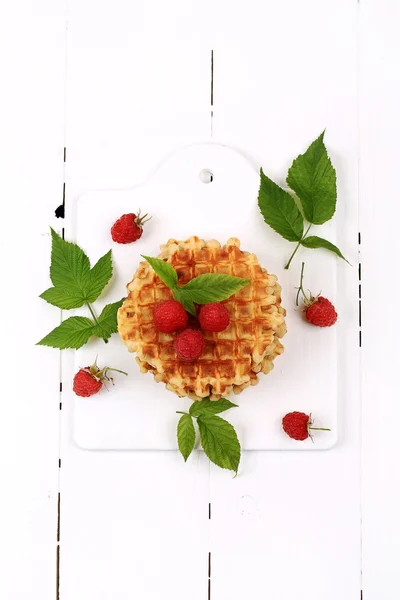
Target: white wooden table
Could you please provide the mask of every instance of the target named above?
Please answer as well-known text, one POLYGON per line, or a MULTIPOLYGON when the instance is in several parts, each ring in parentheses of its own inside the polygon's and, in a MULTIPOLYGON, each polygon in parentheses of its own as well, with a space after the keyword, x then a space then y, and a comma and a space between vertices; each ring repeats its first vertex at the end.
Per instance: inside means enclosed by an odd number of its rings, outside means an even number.
MULTIPOLYGON (((396 0, 250 0, 246 2, 171 0, 96 2, 89 0, 15 0, 0 7, 0 195, 3 217, 1 232, 2 404, 0 431, 0 598, 7 600, 92 600, 188 600, 293 600, 358 600, 393 600, 398 597, 399 481, 397 436, 400 413, 395 357, 400 328, 396 303, 398 296, 398 155, 400 88, 400 6, 396 0), (236 479, 212 467, 200 452, 188 466, 176 452, 83 452, 71 442, 71 407, 63 401, 60 385, 62 367, 58 351, 33 346, 60 316, 36 297, 47 286, 48 226, 63 227, 53 212, 65 200, 65 205, 85 189, 129 187, 144 179, 160 159, 175 148, 212 137, 252 153, 278 180, 285 175, 287 149, 302 150, 326 126, 331 137, 335 162, 344 192, 354 177, 358 177, 358 197, 346 197, 353 207, 359 203, 360 235, 350 248, 352 264, 361 263, 362 331, 350 329, 343 342, 363 368, 359 386, 351 369, 343 375, 340 444, 326 452, 248 452, 243 455, 241 475, 236 479)), ((357 307, 358 295, 347 299, 357 307)))

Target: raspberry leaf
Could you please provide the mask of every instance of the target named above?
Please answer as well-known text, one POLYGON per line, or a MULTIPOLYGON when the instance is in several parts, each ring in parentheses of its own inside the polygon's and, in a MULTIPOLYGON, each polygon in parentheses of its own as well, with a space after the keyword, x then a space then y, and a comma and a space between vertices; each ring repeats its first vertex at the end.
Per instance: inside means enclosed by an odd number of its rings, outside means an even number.
POLYGON ((155 258, 150 257, 142 255, 142 256, 151 266, 163 283, 172 289, 177 285, 178 281, 178 277, 176 272, 174 268, 167 262, 161 259, 155 258))
POLYGON ((48 289, 39 296, 49 303, 61 309, 67 310, 80 307, 84 304, 85 301, 80 291, 73 287, 67 288, 63 286, 57 286, 48 289))
POLYGON ((62 349, 71 348, 77 349, 86 344, 93 332, 94 327, 95 325, 91 319, 84 317, 75 316, 69 318, 63 322, 40 341, 38 345, 50 346, 50 347, 62 349))
POLYGON ((80 294, 83 304, 85 300, 90 283, 90 263, 88 258, 81 248, 75 244, 63 240, 51 227, 52 245, 50 275, 51 281, 55 287, 67 288, 74 292, 76 295, 80 294))
POLYGON ((294 161, 288 172, 287 182, 290 187, 297 195, 301 203, 304 213, 305 218, 311 223, 316 224, 322 224, 331 219, 335 212, 337 195, 336 182, 336 173, 329 158, 324 142, 324 131, 309 147, 304 154, 299 155, 294 161))
POLYGON ((303 218, 292 196, 267 177, 261 169, 260 174, 261 177, 258 198, 259 207, 266 223, 279 234, 288 241, 297 242, 301 240, 303 233, 304 225, 303 218))
POLYGON ((193 402, 189 409, 189 413, 193 416, 197 417, 203 415, 211 415, 221 413, 231 408, 239 406, 226 399, 227 398, 222 398, 216 401, 211 401, 210 398, 205 398, 202 400, 193 402))
POLYGON ((87 294, 86 301, 90 303, 94 302, 100 295, 104 288, 111 279, 113 271, 111 249, 103 256, 102 256, 90 271, 90 285, 87 294))
POLYGON ((125 298, 111 304, 106 305, 97 319, 97 322, 93 329, 92 335, 103 338, 106 341, 113 333, 117 333, 118 330, 117 317, 118 310, 121 306, 125 298))
POLYGON ((181 303, 187 312, 194 316, 197 315, 195 306, 193 302, 184 291, 184 289, 177 286, 172 289, 174 299, 181 303))
POLYGON ((188 414, 183 414, 178 423, 177 430, 178 447, 185 461, 186 462, 194 447, 195 443, 195 429, 193 424, 192 417, 188 414))
POLYGON ((241 453, 240 444, 233 426, 222 418, 215 415, 205 414, 199 416, 197 420, 199 428, 201 444, 205 453, 211 461, 219 467, 232 470, 237 474, 241 453))
POLYGON ((342 255, 340 250, 335 245, 328 241, 324 239, 317 236, 310 236, 302 239, 301 245, 307 248, 324 248, 334 253, 341 258, 347 262, 348 262, 346 258, 342 255))
POLYGON ((198 276, 191 280, 182 288, 180 288, 183 297, 189 298, 192 302, 199 304, 206 304, 212 302, 220 302, 228 298, 243 288, 250 284, 250 280, 226 274, 209 273, 198 276))

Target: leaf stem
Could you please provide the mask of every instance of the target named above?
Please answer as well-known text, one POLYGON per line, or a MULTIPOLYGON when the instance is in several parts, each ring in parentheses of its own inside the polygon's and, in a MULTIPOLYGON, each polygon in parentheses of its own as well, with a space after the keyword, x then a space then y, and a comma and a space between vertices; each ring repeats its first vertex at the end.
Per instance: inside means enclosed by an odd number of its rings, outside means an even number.
POLYGON ((189 415, 189 413, 181 411, 176 411, 176 414, 188 415, 190 416, 192 415, 189 415))
POLYGON ((295 255, 303 240, 304 240, 308 233, 311 227, 311 225, 310 223, 306 231, 303 235, 301 239, 297 244, 291 256, 290 257, 288 262, 284 268, 287 270, 288 270, 293 259, 295 255))
POLYGON ((305 263, 303 262, 302 261, 301 275, 300 279, 300 283, 296 297, 296 306, 298 306, 298 303, 300 292, 301 291, 305 300, 306 296, 306 295, 303 288, 303 279, 305 263))
POLYGON ((308 429, 315 430, 327 431, 331 431, 331 429, 327 428, 312 427, 308 427, 308 429))
MULTIPOLYGON (((86 304, 96 325, 101 329, 101 327, 93 310, 90 304, 87 302, 86 304)), ((103 341, 106 343, 108 343, 108 340, 105 338, 103 338, 103 341)))

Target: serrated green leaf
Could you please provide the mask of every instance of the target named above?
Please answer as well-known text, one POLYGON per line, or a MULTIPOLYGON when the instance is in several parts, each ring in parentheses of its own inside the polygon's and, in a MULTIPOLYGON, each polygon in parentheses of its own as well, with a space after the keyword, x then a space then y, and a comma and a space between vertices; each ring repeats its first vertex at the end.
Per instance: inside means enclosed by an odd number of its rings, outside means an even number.
POLYGON ((200 275, 187 283, 181 290, 183 296, 189 298, 193 302, 199 304, 206 304, 212 302, 219 302, 227 299, 237 292, 251 283, 250 280, 226 274, 209 273, 200 275))
POLYGON ((208 398, 204 398, 203 400, 193 402, 189 410, 190 414, 196 417, 205 414, 216 414, 221 413, 231 408, 239 406, 225 398, 221 398, 216 401, 212 401, 208 398))
POLYGON ((303 218, 292 196, 267 177, 261 169, 260 172, 260 185, 258 197, 258 205, 266 223, 286 240, 295 242, 300 240, 303 234, 304 224, 303 218))
POLYGON ((84 303, 90 284, 90 263, 88 258, 81 248, 75 244, 63 240, 51 227, 52 243, 50 275, 53 286, 70 289, 77 296, 79 293, 84 303))
POLYGON ((40 341, 37 345, 43 345, 61 349, 72 348, 77 349, 84 345, 93 334, 94 324, 89 318, 76 316, 75 317, 71 317, 64 321, 40 341))
POLYGON ((90 271, 90 285, 87 294, 86 302, 93 303, 100 295, 104 288, 111 279, 113 271, 111 249, 103 256, 102 256, 90 271))
POLYGON ((294 161, 288 172, 287 182, 290 187, 297 195, 302 205, 305 217, 310 223, 317 224, 321 224, 331 219, 335 212, 336 206, 337 191, 336 186, 336 173, 329 158, 324 142, 324 131, 309 147, 304 154, 298 156, 294 161))
POLYGON ((199 427, 201 443, 205 453, 212 462, 220 467, 232 470, 237 473, 240 460, 241 451, 240 444, 235 431, 232 425, 220 417, 213 415, 204 414, 198 417, 197 421, 199 427))
POLYGON ((184 293, 184 289, 179 287, 173 287, 172 291, 174 299, 181 303, 187 312, 188 312, 194 316, 196 316, 196 309, 194 304, 192 300, 188 296, 188 295, 184 293))
POLYGON ((62 286, 56 286, 48 289, 39 296, 49 303, 61 309, 67 310, 80 307, 84 304, 84 300, 82 297, 81 293, 74 288, 66 288, 62 286))
POLYGON ((177 285, 178 281, 178 277, 176 272, 174 268, 167 262, 161 259, 155 258, 150 257, 142 255, 142 256, 151 266, 158 276, 168 287, 172 289, 177 285))
POLYGON ((187 414, 183 414, 178 423, 177 430, 178 447, 185 461, 186 462, 194 447, 195 443, 195 430, 191 416, 187 414))
POLYGON ((341 258, 347 262, 348 262, 339 249, 335 245, 328 241, 324 239, 317 236, 311 236, 304 238, 301 243, 303 247, 310 248, 324 248, 336 254, 341 258))
POLYGON ((126 298, 121 299, 121 300, 111 304, 106 305, 97 319, 98 323, 95 326, 93 330, 93 335, 100 337, 106 340, 114 333, 117 333, 118 329, 117 316, 118 310, 126 298))

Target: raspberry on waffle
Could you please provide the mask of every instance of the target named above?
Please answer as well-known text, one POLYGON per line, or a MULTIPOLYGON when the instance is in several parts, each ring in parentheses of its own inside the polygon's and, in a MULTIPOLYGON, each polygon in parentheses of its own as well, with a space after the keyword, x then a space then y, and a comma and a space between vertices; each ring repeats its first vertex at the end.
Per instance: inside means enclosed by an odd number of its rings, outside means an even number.
POLYGON ((202 273, 226 273, 251 280, 250 284, 223 302, 230 315, 230 322, 227 328, 220 332, 204 331, 205 349, 198 360, 186 363, 177 357, 173 344, 176 333, 162 333, 156 329, 153 319, 153 309, 158 302, 172 298, 172 292, 158 277, 147 262, 141 262, 128 288, 128 295, 118 314, 118 329, 121 337, 130 352, 135 352, 142 373, 151 372, 157 382, 163 382, 167 388, 180 396, 187 396, 194 400, 200 400, 206 396, 216 400, 232 392, 239 393, 248 386, 258 384, 258 373, 270 373, 273 366, 273 360, 285 350, 280 341, 286 332, 285 311, 281 305, 281 288, 275 275, 269 274, 261 267, 255 254, 241 251, 239 239, 230 238, 223 247, 215 240, 205 241, 193 235, 186 241, 169 240, 161 249, 160 258, 169 262, 176 269, 181 286, 202 273))

